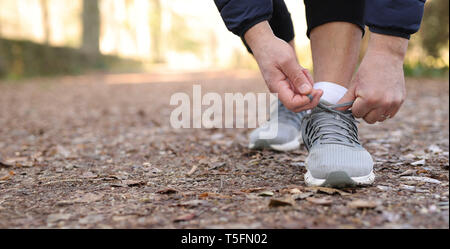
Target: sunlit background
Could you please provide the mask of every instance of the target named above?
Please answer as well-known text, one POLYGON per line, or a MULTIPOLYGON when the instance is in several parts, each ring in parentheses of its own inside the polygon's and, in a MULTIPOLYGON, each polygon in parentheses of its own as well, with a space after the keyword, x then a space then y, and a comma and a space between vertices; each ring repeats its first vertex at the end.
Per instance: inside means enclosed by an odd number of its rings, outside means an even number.
MULTIPOLYGON (((13 79, 33 76, 63 74, 77 74, 95 70, 119 72, 132 72, 165 70, 184 71, 199 71, 225 69, 256 69, 255 62, 242 45, 241 40, 227 30, 212 0, 27 0, 0 0, 0 77, 13 79)), ((448 0, 428 0, 422 30, 412 39, 405 69, 408 76, 448 76, 449 55, 448 22, 448 0)), ((299 0, 286 0, 294 21, 298 53, 302 65, 312 70, 312 65, 306 30, 303 1, 299 0)))

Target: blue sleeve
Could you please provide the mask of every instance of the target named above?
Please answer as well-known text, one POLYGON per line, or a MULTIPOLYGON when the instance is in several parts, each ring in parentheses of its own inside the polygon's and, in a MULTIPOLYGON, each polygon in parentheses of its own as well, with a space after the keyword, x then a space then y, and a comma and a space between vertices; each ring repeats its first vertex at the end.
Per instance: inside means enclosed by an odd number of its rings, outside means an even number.
POLYGON ((241 37, 253 26, 262 21, 270 20, 272 15, 273 9, 273 5, 272 0, 214 0, 216 5, 218 8, 228 30, 241 37))
POLYGON ((366 0, 366 25, 369 26, 371 32, 401 37, 409 39, 411 34, 415 33, 419 30, 423 15, 425 0, 366 0))

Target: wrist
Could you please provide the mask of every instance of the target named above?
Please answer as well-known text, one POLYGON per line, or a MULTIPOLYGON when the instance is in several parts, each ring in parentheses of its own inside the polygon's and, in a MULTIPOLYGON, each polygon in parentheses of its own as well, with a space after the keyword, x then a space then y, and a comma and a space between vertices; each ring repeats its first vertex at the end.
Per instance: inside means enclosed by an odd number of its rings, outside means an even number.
POLYGON ((252 27, 244 34, 244 38, 249 47, 251 48, 254 53, 256 53, 264 48, 268 42, 269 41, 274 38, 275 38, 275 36, 272 30, 268 21, 264 21, 257 24, 252 27))
POLYGON ((387 56, 403 63, 407 51, 408 45, 409 40, 401 37, 392 36, 379 34, 375 33, 371 33, 368 49, 368 53, 383 54, 381 55, 387 56))

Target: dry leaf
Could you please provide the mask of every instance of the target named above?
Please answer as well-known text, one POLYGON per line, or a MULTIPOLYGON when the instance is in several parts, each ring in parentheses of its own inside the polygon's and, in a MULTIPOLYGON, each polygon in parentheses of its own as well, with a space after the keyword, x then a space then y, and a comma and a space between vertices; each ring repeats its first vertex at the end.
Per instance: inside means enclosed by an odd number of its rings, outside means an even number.
POLYGON ((355 200, 348 203, 347 206, 351 208, 362 209, 366 208, 369 209, 377 208, 378 204, 377 202, 364 200, 358 199, 359 200, 355 200))
POLYGON ((13 165, 7 164, 0 161, 0 168, 9 168, 13 167, 13 165))
POLYGON ((285 200, 271 199, 269 203, 269 207, 278 207, 287 206, 291 206, 294 204, 289 200, 285 200))
POLYGON ((312 191, 316 193, 322 193, 331 195, 338 194, 342 196, 347 196, 351 194, 345 192, 338 189, 323 187, 310 187, 305 189, 312 191))
POLYGON ((178 192, 178 190, 172 188, 168 188, 166 189, 160 190, 155 193, 162 194, 174 194, 178 192))
POLYGON ((126 180, 121 182, 129 187, 136 187, 145 186, 147 183, 143 181, 135 180, 126 180))
POLYGON ((431 145, 428 147, 428 151, 434 154, 438 154, 444 151, 438 147, 440 146, 435 145, 431 145))
POLYGON ((79 203, 91 203, 96 202, 102 199, 103 198, 103 194, 99 194, 87 193, 87 194, 83 196, 80 198, 75 199, 74 202, 79 203))
POLYGON ((52 214, 47 217, 47 223, 53 223, 63 220, 69 220, 72 215, 70 214, 52 214))
POLYGON ((197 170, 198 166, 196 165, 195 164, 187 174, 189 177, 191 175, 197 170))
POLYGON ((199 195, 200 200, 201 199, 205 199, 209 197, 225 198, 227 199, 232 198, 231 196, 223 195, 215 193, 205 192, 207 193, 203 193, 199 195))
POLYGON ((192 201, 188 201, 177 204, 177 206, 187 207, 188 208, 192 208, 200 206, 209 206, 211 205, 208 201, 204 200, 190 200, 192 201))
POLYGON ((403 172, 404 173, 399 174, 400 178, 402 176, 407 176, 414 175, 416 172, 416 170, 410 169, 403 172))
POLYGON ((177 222, 188 221, 192 220, 196 218, 196 214, 187 214, 179 216, 173 220, 173 222, 177 222))
POLYGON ((81 177, 81 178, 86 179, 90 179, 97 178, 98 176, 98 175, 93 173, 89 171, 87 172, 85 172, 81 177))
POLYGON ((292 188, 294 189, 290 189, 289 192, 291 194, 299 194, 302 192, 297 188, 292 188))
POLYGON ((426 162, 425 159, 424 159, 411 163, 411 165, 416 166, 421 166, 425 165, 426 162))
POLYGON ((274 195, 274 193, 270 191, 266 191, 259 193, 258 196, 266 197, 270 197, 274 195))
POLYGON ((428 183, 439 184, 442 182, 440 181, 432 178, 426 177, 410 176, 405 176, 400 179, 402 179, 414 181, 418 181, 428 183))
POLYGON ((306 199, 308 202, 318 205, 330 205, 332 204, 332 200, 327 198, 318 198, 310 197, 306 199))
POLYGON ((258 192, 266 189, 262 187, 257 188, 245 189, 241 190, 241 192, 247 193, 251 193, 258 192))
POLYGON ((0 181, 5 181, 10 179, 11 177, 11 175, 5 175, 7 176, 0 177, 0 181))
POLYGON ((307 193, 296 194, 291 197, 295 200, 301 200, 305 199, 314 195, 315 194, 311 192, 307 192, 307 193))

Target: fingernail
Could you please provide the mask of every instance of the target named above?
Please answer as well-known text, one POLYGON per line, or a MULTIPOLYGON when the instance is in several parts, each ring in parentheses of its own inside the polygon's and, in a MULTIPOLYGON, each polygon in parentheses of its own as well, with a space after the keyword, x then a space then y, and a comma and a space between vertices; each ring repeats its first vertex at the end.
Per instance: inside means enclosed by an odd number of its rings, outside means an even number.
POLYGON ((308 93, 311 89, 311 88, 308 84, 304 84, 300 87, 299 91, 300 89, 300 93, 304 94, 308 93))

